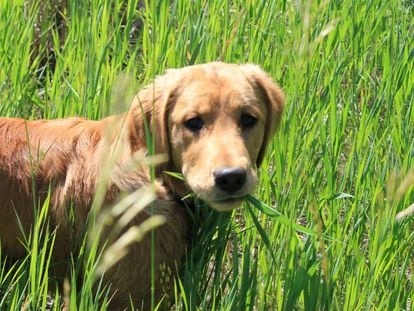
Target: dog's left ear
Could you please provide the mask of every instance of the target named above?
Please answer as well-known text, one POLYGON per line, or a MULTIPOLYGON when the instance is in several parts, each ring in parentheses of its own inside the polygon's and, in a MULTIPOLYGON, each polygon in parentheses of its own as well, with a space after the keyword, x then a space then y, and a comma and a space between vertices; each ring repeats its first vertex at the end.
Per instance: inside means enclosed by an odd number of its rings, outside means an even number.
POLYGON ((266 106, 266 123, 263 141, 258 156, 256 163, 258 167, 262 162, 265 154, 266 148, 271 139, 279 126, 284 107, 284 94, 280 87, 258 66, 249 64, 244 66, 248 76, 259 98, 266 106))

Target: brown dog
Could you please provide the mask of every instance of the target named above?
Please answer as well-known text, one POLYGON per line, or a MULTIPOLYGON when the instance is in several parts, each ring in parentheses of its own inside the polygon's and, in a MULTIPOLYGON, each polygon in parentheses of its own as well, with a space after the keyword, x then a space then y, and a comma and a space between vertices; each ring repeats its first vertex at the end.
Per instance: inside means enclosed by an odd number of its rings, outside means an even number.
MULTIPOLYGON (((121 146, 121 151, 109 174, 110 178, 103 206, 111 206, 121 193, 130 193, 150 183, 149 169, 130 165, 135 153, 148 150, 146 130, 154 133, 153 141, 155 154, 168 154, 168 163, 158 166, 156 172, 156 193, 155 214, 162 214, 167 222, 156 229, 155 249, 156 299, 162 298, 160 265, 175 271, 182 261, 188 237, 189 221, 186 210, 176 201, 191 192, 217 210, 224 211, 239 207, 246 195, 252 193, 257 181, 256 169, 263 159, 266 147, 279 124, 284 104, 283 94, 277 85, 256 65, 238 65, 215 62, 168 71, 139 93, 126 114, 93 121, 78 118, 44 121, 27 121, 20 119, 0 118, 0 236, 2 249, 9 257, 16 258, 24 255, 25 251, 19 240, 22 236, 16 214, 27 233, 33 223, 34 209, 41 205, 50 190, 50 221, 57 230, 54 254, 56 260, 68 258, 76 240, 80 235, 91 207, 103 163, 116 146, 121 146), (164 171, 179 172, 184 176, 185 182, 164 173, 164 171), (74 220, 69 217, 69 209, 73 209, 74 220)), ((134 244, 119 264, 105 274, 115 293, 113 304, 127 307, 130 296, 137 306, 149 307, 150 297, 150 236, 146 235, 142 242, 134 244)), ((140 224, 149 217, 149 212, 142 212, 128 226, 140 224)))

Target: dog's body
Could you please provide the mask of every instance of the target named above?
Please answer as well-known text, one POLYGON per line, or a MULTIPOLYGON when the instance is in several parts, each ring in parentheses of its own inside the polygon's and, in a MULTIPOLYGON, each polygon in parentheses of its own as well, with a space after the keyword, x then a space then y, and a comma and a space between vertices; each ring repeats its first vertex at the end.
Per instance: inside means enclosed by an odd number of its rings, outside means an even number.
MULTIPOLYGON (((81 234, 92 204, 102 168, 109 155, 116 150, 120 150, 115 163, 111 166, 110 177, 103 206, 109 206, 115 202, 121 193, 130 193, 151 182, 148 168, 130 165, 136 154, 148 150, 146 130, 153 132, 154 152, 168 154, 168 162, 156 168, 156 199, 154 213, 165 216, 166 222, 155 230, 156 301, 163 296, 160 266, 176 272, 184 257, 190 223, 186 210, 175 200, 185 196, 190 191, 217 210, 229 210, 241 205, 244 196, 252 192, 257 181, 256 168, 261 162, 267 144, 278 126, 283 108, 283 96, 280 90, 262 70, 253 65, 237 65, 218 63, 211 63, 169 71, 139 93, 126 114, 93 121, 82 119, 72 119, 43 121, 25 121, 21 119, 0 118, 0 231, 1 247, 8 256, 16 259, 26 253, 19 240, 23 238, 19 221, 27 234, 33 224, 34 209, 40 207, 50 191, 50 222, 57 230, 54 254, 55 259, 68 258, 81 234), (162 172, 165 171, 183 173, 185 183, 162 172)), ((136 305, 148 307, 150 299, 150 234, 141 242, 134 244, 120 263, 105 274, 115 293, 113 304, 126 307, 131 296, 136 305)), ((140 224, 149 217, 149 213, 139 213, 128 226, 140 224)))

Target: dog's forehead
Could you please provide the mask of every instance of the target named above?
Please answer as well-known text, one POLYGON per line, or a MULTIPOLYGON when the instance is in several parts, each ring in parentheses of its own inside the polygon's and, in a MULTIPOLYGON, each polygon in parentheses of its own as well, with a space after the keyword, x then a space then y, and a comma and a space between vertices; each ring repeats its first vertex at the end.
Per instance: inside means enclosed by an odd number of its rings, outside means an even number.
POLYGON ((265 108, 258 99, 252 86, 248 84, 243 86, 243 83, 233 84, 224 83, 219 80, 206 80, 193 81, 182 88, 173 109, 174 113, 173 119, 179 122, 191 115, 195 116, 198 115, 204 116, 221 114, 222 112, 229 113, 234 113, 236 117, 239 114, 244 111, 250 112, 259 117, 263 116, 265 112, 265 108))

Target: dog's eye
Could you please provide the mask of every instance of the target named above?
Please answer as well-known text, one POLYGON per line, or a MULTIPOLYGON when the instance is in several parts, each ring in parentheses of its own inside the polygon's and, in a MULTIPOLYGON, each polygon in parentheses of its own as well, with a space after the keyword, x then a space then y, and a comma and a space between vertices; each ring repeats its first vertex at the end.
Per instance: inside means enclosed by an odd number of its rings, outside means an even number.
POLYGON ((258 120, 257 119, 257 118, 251 115, 247 114, 242 114, 240 122, 240 127, 241 125, 242 129, 249 129, 255 126, 258 120))
POLYGON ((197 132, 201 130, 204 125, 204 124, 203 120, 199 117, 193 117, 195 118, 188 119, 188 120, 184 122, 184 126, 189 130, 193 132, 197 132))

